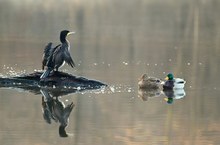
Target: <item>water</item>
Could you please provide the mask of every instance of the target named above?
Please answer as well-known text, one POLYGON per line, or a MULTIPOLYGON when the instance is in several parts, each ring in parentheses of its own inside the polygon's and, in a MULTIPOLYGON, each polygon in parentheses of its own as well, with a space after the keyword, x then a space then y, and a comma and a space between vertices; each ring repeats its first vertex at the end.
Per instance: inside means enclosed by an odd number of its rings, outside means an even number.
POLYGON ((69 124, 66 130, 70 136, 66 138, 60 138, 58 131, 59 123, 47 124, 43 119, 41 102, 42 95, 11 88, 0 88, 0 111, 1 116, 0 125, 0 144, 8 145, 51 144, 94 144, 98 145, 127 144, 153 144, 157 145, 164 144, 174 145, 211 144, 220 144, 220 121, 219 106, 220 80, 219 76, 220 66, 220 29, 219 22, 220 2, 216 1, 179 1, 169 0, 165 2, 161 0, 153 1, 149 0, 143 1, 109 1, 64 1, 56 2, 40 0, 36 2, 31 0, 19 2, 14 0, 2 1, 0 3, 0 70, 1 76, 14 76, 26 73, 30 73, 41 68, 41 58, 44 46, 50 41, 57 45, 60 30, 67 29, 77 32, 72 36, 68 36, 71 46, 71 53, 77 66, 74 70, 65 65, 61 70, 77 75, 102 81, 112 86, 104 90, 91 91, 66 95, 60 98, 65 104, 74 103, 75 107, 70 115, 69 124), (184 78, 187 82, 184 90, 186 95, 182 98, 173 100, 173 104, 167 104, 165 94, 153 95, 153 97, 141 98, 137 83, 139 77, 144 73, 160 78, 164 78, 168 72, 173 72, 176 77, 184 78))

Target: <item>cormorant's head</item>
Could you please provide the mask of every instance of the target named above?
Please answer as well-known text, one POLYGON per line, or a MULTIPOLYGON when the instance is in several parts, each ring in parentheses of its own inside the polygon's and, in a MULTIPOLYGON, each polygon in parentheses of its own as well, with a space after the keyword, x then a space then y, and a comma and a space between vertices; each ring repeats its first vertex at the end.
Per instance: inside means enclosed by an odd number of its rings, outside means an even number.
POLYGON ((168 80, 173 80, 174 78, 173 74, 171 73, 169 73, 165 79, 168 80))
POLYGON ((60 32, 60 40, 63 44, 66 40, 66 37, 71 34, 74 34, 76 32, 71 32, 67 30, 64 30, 60 32))

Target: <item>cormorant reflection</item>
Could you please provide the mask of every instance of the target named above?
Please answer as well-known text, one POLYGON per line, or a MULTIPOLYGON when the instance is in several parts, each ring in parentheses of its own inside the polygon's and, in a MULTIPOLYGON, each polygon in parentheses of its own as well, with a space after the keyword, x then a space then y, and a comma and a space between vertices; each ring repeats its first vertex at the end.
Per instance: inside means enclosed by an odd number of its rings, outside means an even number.
POLYGON ((74 106, 73 102, 72 102, 66 106, 64 104, 61 100, 59 100, 57 96, 54 97, 46 90, 41 89, 40 91, 43 96, 42 97, 42 110, 44 119, 47 123, 51 124, 52 120, 53 120, 60 123, 59 130, 59 135, 62 137, 67 137, 68 135, 66 132, 65 128, 67 127, 69 120, 69 116, 71 112, 75 105, 74 106))

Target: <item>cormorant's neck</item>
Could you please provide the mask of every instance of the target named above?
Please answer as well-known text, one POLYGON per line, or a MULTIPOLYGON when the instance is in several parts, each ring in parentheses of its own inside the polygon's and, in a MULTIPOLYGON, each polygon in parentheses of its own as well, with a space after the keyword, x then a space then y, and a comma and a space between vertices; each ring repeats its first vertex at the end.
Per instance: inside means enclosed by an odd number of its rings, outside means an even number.
POLYGON ((62 36, 61 34, 60 39, 61 43, 67 43, 67 41, 66 36, 62 36))
POLYGON ((70 44, 68 40, 66 38, 66 40, 62 42, 61 40, 62 46, 63 48, 69 50, 70 44))
POLYGON ((65 130, 65 127, 67 126, 64 126, 60 125, 59 130, 59 135, 62 137, 68 137, 68 135, 65 130))

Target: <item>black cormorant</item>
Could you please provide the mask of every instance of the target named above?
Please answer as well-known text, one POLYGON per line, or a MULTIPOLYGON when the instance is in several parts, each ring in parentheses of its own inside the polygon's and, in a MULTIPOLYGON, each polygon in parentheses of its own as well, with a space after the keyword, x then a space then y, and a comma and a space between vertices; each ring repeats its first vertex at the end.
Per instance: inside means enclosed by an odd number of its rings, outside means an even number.
POLYGON ((46 78, 50 73, 52 71, 55 69, 57 71, 65 62, 72 67, 75 67, 75 64, 72 59, 69 51, 70 47, 70 44, 66 38, 68 35, 73 34, 76 32, 71 32, 67 30, 64 30, 60 32, 60 38, 61 44, 58 45, 54 48, 52 48, 52 44, 51 42, 45 47, 42 64, 42 68, 43 70, 46 65, 47 67, 46 71, 42 74, 40 78, 46 78))

